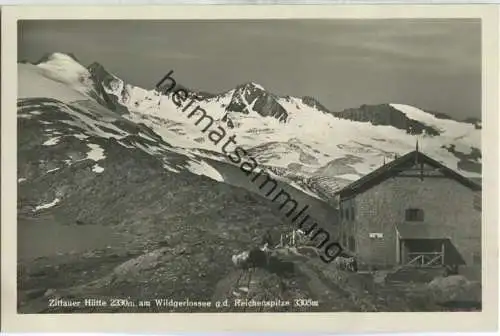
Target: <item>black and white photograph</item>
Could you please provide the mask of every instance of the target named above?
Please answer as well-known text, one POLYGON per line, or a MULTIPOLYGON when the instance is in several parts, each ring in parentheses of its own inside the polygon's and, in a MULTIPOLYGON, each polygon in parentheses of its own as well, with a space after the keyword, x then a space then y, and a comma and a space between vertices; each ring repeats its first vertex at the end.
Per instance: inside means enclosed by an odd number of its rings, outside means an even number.
POLYGON ((300 313, 481 312, 484 307, 484 239, 483 154, 484 86, 481 18, 368 18, 204 19, 18 19, 17 24, 17 97, 17 170, 16 314, 187 313, 300 313))
POLYGON ((110 312, 256 312, 455 311, 481 310, 481 20, 402 20, 166 21, 18 21, 18 310, 23 313, 110 312))

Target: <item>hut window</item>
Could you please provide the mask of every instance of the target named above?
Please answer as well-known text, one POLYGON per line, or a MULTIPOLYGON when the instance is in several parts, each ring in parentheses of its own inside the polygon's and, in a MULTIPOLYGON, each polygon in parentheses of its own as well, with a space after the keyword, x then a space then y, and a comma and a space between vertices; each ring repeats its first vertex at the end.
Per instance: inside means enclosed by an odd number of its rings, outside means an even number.
POLYGON ((411 209, 407 209, 406 212, 406 221, 423 221, 424 219, 424 213, 422 209, 417 209, 413 208, 411 209))

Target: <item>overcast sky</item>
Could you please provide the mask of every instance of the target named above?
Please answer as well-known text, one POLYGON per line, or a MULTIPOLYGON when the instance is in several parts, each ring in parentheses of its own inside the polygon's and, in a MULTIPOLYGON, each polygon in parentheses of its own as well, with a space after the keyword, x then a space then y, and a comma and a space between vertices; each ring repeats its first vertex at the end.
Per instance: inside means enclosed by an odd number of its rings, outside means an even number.
POLYGON ((97 60, 109 70, 130 83, 150 89, 170 70, 174 70, 174 77, 182 84, 192 88, 212 92, 228 90, 244 82, 255 81, 274 93, 282 95, 313 96, 331 110, 336 111, 365 104, 402 103, 449 114, 457 118, 469 116, 479 117, 481 112, 481 29, 480 20, 284 20, 250 21, 23 21, 19 24, 18 60, 36 61, 47 52, 72 52, 85 66, 97 60))

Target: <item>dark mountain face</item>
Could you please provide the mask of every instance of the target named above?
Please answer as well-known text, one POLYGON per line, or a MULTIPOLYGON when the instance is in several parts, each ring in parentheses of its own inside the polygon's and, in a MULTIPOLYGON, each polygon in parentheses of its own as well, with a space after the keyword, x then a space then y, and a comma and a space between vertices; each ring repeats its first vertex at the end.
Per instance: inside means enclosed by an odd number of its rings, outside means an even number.
POLYGON ((112 81, 116 79, 113 75, 108 72, 100 63, 96 62, 95 62, 90 65, 87 68, 95 80, 100 83, 104 86, 110 87, 112 81))
POLYGON ((439 112, 434 111, 426 110, 426 112, 431 114, 435 116, 436 118, 441 119, 453 120, 453 118, 445 113, 439 112))
MULTIPOLYGON (((118 97, 114 95, 108 94, 105 89, 106 88, 110 89, 113 82, 117 80, 117 78, 108 72, 100 63, 94 62, 87 68, 89 71, 92 77, 95 89, 101 99, 99 100, 104 106, 113 111, 119 114, 125 114, 129 112, 119 101, 118 97)), ((126 88, 125 83, 120 94, 122 99, 127 95, 126 88)))
POLYGON ((324 113, 326 113, 330 114, 331 112, 323 105, 316 99, 312 97, 308 96, 304 96, 303 98, 302 96, 302 102, 307 105, 311 107, 315 108, 324 113))
POLYGON ((464 122, 472 124, 480 123, 482 121, 478 118, 473 117, 469 117, 467 118, 466 118, 462 121, 464 122))
POLYGON ((355 121, 368 122, 374 125, 385 125, 392 126, 399 129, 406 130, 407 133, 412 134, 421 134, 425 132, 427 135, 436 136, 440 135, 440 131, 432 127, 426 125, 416 120, 410 119, 402 112, 394 108, 388 104, 383 104, 379 105, 363 105, 359 108, 347 109, 341 112, 337 112, 331 113, 336 117, 355 121))
POLYGON ((478 118, 473 117, 469 117, 465 119, 464 118, 463 122, 472 124, 474 125, 476 129, 482 129, 482 123, 480 119, 478 118))
POLYGON ((226 111, 231 112, 236 112, 248 114, 251 107, 258 113, 264 117, 271 116, 282 122, 286 122, 288 115, 287 111, 277 102, 277 97, 267 92, 257 85, 253 83, 247 83, 238 86, 233 94, 230 102, 226 108, 226 111))

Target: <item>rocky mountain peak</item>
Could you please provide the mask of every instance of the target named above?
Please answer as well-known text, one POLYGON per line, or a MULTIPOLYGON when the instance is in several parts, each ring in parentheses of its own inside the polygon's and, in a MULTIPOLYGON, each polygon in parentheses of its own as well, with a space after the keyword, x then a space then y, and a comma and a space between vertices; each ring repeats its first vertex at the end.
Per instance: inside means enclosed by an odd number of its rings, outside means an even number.
POLYGON ((108 73, 102 64, 101 64, 97 62, 93 62, 86 68, 92 73, 104 72, 108 73))
POLYGON ((235 91, 232 95, 230 102, 226 108, 226 111, 231 112, 237 112, 245 114, 249 114, 255 112, 265 117, 270 116, 274 117, 280 121, 286 122, 288 115, 287 111, 278 103, 276 96, 268 92, 260 85, 254 82, 247 82, 236 87, 235 91))
POLYGON ((265 91, 264 87, 259 84, 255 82, 250 81, 241 84, 235 87, 237 88, 235 88, 238 92, 238 90, 242 91, 247 90, 254 91, 256 90, 261 91, 265 91))

